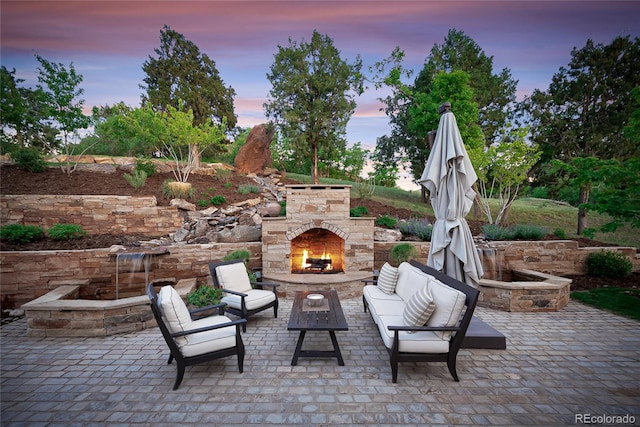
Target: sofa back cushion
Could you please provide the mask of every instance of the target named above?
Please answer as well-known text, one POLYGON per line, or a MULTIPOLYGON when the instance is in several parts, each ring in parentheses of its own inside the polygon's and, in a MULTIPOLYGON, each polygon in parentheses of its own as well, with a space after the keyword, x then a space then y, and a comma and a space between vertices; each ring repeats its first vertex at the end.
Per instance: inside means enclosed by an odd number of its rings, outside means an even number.
POLYGON ((389 295, 394 293, 396 287, 398 276, 398 268, 392 266, 388 263, 385 263, 382 267, 378 276, 377 285, 382 292, 389 295))
POLYGON ((244 262, 242 262, 220 265, 216 267, 216 275, 221 287, 227 289, 239 292, 246 292, 251 290, 252 288, 244 262))
MULTIPOLYGON (((435 310, 427 322, 427 326, 438 327, 449 327, 456 326, 460 320, 463 311, 465 306, 466 294, 446 285, 439 280, 432 276, 429 276, 428 288, 435 305, 435 310)), ((452 333, 444 331, 436 333, 443 339, 449 339, 452 333)))
POLYGON ((401 297, 406 304, 416 292, 423 287, 427 286, 428 281, 430 276, 420 271, 408 263, 402 262, 398 268, 398 278, 395 291, 397 295, 401 297))

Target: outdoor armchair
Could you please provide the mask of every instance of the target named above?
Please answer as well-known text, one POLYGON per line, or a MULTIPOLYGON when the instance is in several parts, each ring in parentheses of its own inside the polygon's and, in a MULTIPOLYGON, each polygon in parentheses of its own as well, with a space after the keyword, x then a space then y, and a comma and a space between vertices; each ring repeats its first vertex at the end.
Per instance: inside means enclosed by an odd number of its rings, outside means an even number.
POLYGON ((245 318, 232 321, 226 316, 219 314, 225 304, 220 304, 189 311, 177 291, 171 286, 163 286, 158 295, 154 286, 150 283, 147 287, 147 293, 150 299, 152 312, 166 342, 170 350, 168 365, 175 359, 177 366, 177 374, 173 389, 177 390, 182 381, 186 367, 237 354, 239 372, 242 373, 245 351, 240 332, 240 326, 246 323, 245 318), (213 315, 193 320, 193 315, 203 313, 207 311, 214 311, 213 315))
MULTIPOLYGON (((257 313, 273 307, 275 319, 276 318, 279 304, 276 288, 280 284, 268 282, 251 282, 243 260, 231 260, 229 261, 218 261, 209 263, 210 271, 214 286, 222 289, 227 295, 222 298, 222 302, 226 303, 226 310, 231 313, 245 319, 257 313), (270 288, 270 290, 263 289, 266 287, 270 288)), ((243 324, 243 331, 246 331, 246 324, 243 324)))

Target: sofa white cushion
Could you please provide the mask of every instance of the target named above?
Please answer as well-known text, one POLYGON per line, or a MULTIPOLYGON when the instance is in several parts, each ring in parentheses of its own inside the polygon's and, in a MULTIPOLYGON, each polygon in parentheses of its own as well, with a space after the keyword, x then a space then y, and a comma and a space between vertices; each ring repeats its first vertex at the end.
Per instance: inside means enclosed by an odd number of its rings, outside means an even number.
MULTIPOLYGON (((192 321, 191 316, 184 302, 176 290, 171 286, 163 286, 158 296, 158 304, 166 322, 168 328, 171 333, 182 332, 191 328, 192 321)), ((177 337, 176 342, 180 345, 186 343, 186 339, 183 337, 177 337)))
MULTIPOLYGON (((245 301, 246 309, 251 310, 262 307, 272 302, 276 299, 275 293, 269 290, 253 289, 242 291, 246 294, 245 301)), ((220 300, 229 306, 241 310, 241 296, 231 294, 227 294, 220 300)))
POLYGON ((363 295, 368 305, 369 311, 375 323, 378 324, 378 318, 380 315, 391 314, 396 314, 404 309, 405 302, 400 297, 395 294, 387 294, 380 290, 378 286, 372 285, 365 285, 363 288, 363 295))
POLYGON ((389 294, 394 294, 398 277, 398 268, 392 266, 388 263, 385 263, 382 267, 378 276, 377 285, 384 293, 389 294))
POLYGON ((227 289, 243 293, 252 289, 252 288, 244 262, 238 262, 236 263, 221 265, 216 268, 216 275, 221 287, 227 289))
MULTIPOLYGON (((236 326, 230 326, 222 328, 188 335, 185 337, 186 342, 179 344, 182 354, 187 357, 203 354, 213 351, 234 347, 236 344, 236 326)), ((192 322, 191 329, 196 329, 224 323, 231 321, 227 316, 211 316, 201 319, 192 322)))
POLYGON ((405 303, 409 301, 415 292, 416 292, 421 288, 427 286, 428 281, 430 276, 423 273, 419 270, 408 263, 402 262, 398 268, 398 279, 395 291, 396 293, 405 303))
MULTIPOLYGON (((447 353, 449 350, 449 341, 443 339, 437 334, 432 331, 421 331, 411 334, 401 330, 399 333, 399 352, 426 353, 447 353)), ((387 325, 403 326, 403 315, 395 315, 381 316, 380 321, 378 325, 382 340, 387 348, 392 348, 393 342, 394 332, 387 329, 387 325)))
MULTIPOLYGON (((435 310, 427 322, 427 326, 439 327, 452 326, 456 326, 461 318, 462 312, 465 306, 466 296, 464 293, 457 290, 446 285, 437 279, 431 276, 428 284, 429 290, 435 304, 435 310)), ((452 332, 442 331, 436 333, 443 339, 449 340, 452 332)))
MULTIPOLYGON (((404 326, 424 326, 434 311, 435 309, 435 305, 429 291, 429 287, 425 286, 416 292, 405 306, 403 313, 404 326)), ((415 333, 415 331, 407 331, 407 333, 415 333)))

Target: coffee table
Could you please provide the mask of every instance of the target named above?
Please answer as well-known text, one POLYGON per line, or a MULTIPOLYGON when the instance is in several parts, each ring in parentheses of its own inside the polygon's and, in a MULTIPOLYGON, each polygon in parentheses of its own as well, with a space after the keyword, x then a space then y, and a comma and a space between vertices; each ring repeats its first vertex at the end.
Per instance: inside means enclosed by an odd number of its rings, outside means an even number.
POLYGON ((288 330, 300 332, 291 364, 293 366, 297 365, 298 358, 303 357, 336 357, 340 366, 345 366, 335 333, 337 331, 348 331, 348 326, 336 290, 323 290, 319 291, 296 291, 288 325, 288 330), (330 335, 333 346, 333 350, 301 350, 305 336, 308 331, 328 331, 330 335), (323 294, 325 298, 325 304, 324 309, 319 309, 308 307, 306 301, 306 296, 312 293, 323 294))

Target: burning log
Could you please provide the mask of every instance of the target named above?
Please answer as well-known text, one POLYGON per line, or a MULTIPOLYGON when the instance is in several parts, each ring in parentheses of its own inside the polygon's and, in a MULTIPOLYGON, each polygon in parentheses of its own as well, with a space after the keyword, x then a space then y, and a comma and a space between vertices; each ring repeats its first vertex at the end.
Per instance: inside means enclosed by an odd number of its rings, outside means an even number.
POLYGON ((320 258, 307 258, 306 261, 307 265, 304 269, 311 270, 318 270, 323 271, 328 268, 331 264, 331 259, 329 258, 324 259, 320 258))

